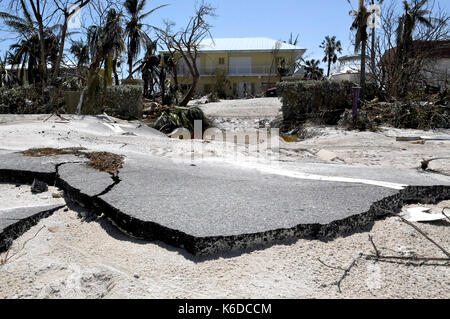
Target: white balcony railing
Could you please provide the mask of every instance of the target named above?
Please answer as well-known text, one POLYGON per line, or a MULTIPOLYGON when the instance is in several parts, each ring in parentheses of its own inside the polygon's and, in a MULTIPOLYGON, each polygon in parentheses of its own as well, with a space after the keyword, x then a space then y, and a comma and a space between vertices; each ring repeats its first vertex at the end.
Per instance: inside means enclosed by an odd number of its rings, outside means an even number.
MULTIPOLYGON (((203 67, 199 68, 200 75, 205 76, 215 76, 217 71, 221 71, 225 72, 230 76, 248 76, 252 75, 254 76, 276 74, 277 70, 274 66, 272 67, 269 65, 255 65, 251 67, 233 66, 227 66, 203 67)), ((187 68, 179 67, 178 70, 178 75, 182 76, 189 73, 187 68)))

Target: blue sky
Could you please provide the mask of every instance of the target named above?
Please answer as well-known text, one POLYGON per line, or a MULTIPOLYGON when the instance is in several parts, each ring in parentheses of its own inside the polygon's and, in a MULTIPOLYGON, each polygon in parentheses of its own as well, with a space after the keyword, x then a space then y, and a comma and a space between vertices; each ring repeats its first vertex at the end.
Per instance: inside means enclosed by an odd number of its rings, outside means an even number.
MULTIPOLYGON (((322 58, 323 54, 319 46, 326 35, 335 35, 343 44, 343 54, 349 54, 354 53, 350 38, 351 34, 349 29, 353 19, 349 14, 351 7, 346 0, 212 0, 208 0, 216 9, 217 17, 210 20, 213 26, 212 33, 213 37, 267 37, 279 40, 288 40, 291 31, 295 35, 299 34, 299 45, 307 49, 305 56, 307 59, 314 58, 322 58)), ((165 18, 175 22, 178 28, 186 24, 189 18, 193 13, 197 0, 147 0, 147 10, 163 4, 169 4, 169 6, 162 8, 151 15, 146 22, 155 26, 162 26, 165 18)), ((436 0, 446 11, 450 8, 450 0, 436 0)), ((0 42, 0 51, 4 52, 10 41, 0 42)), ((385 0, 385 2, 396 2, 398 7, 401 8, 401 0, 385 0)), ((0 31, 0 38, 12 37, 0 31)), ((351 0, 353 7, 357 7, 357 0, 351 0)))
MULTIPOLYGON (((334 35, 342 42, 343 54, 354 54, 354 49, 351 43, 351 36, 350 27, 353 20, 349 13, 352 8, 356 9, 358 5, 358 0, 351 0, 352 6, 345 0, 208 0, 216 9, 217 18, 211 19, 213 37, 268 37, 277 40, 288 40, 291 32, 295 35, 299 34, 299 45, 307 49, 304 57, 308 59, 322 59, 323 53, 319 47, 326 35, 334 35)), ((185 25, 192 14, 197 0, 150 0, 147 5, 150 9, 163 4, 169 4, 169 6, 161 9, 149 17, 149 23, 160 27, 165 18, 175 22, 178 27, 185 25)), ((435 0, 438 4, 448 12, 450 5, 450 0, 435 0)), ((395 1, 397 8, 402 9, 402 0, 384 0, 385 4, 395 1)))
MULTIPOLYGON (((322 56, 322 50, 318 47, 326 35, 335 35, 343 44, 344 51, 352 53, 353 49, 350 44, 350 34, 349 27, 353 21, 348 13, 351 8, 346 0, 247 0, 213 0, 209 2, 217 9, 217 17, 211 20, 213 26, 212 33, 213 37, 267 37, 279 40, 288 40, 291 32, 295 35, 299 34, 299 45, 307 49, 306 57, 311 58, 317 58, 322 56)), ((152 23, 159 24, 167 17, 181 26, 185 24, 193 10, 196 0, 179 0, 171 2, 169 6, 162 9, 150 17, 152 23)), ((150 6, 168 3, 163 0, 151 1, 150 6)))

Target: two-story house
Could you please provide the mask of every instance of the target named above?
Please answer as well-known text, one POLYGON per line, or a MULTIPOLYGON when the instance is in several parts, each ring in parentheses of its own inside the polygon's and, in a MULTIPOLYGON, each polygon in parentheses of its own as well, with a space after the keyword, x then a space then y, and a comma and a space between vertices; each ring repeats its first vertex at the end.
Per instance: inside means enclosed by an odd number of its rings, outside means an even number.
MULTIPOLYGON (((228 96, 243 97, 247 94, 253 95, 264 92, 268 88, 273 87, 280 79, 277 69, 280 64, 286 66, 291 74, 297 71, 299 61, 306 50, 297 46, 267 38, 216 38, 214 39, 204 39, 200 44, 200 49, 198 53, 197 64, 200 74, 200 80, 197 87, 196 92, 200 94, 206 94, 210 92, 216 82, 217 73, 220 72, 227 77, 228 83, 224 89, 228 96)), ((187 67, 182 59, 179 59, 177 70, 179 83, 189 85, 190 81, 190 75, 187 67)))

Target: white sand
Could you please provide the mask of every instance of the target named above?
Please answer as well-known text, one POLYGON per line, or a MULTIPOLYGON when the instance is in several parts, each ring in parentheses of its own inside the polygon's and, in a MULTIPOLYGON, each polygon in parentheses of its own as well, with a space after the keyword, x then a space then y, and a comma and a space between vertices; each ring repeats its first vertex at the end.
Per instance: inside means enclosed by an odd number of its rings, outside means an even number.
MULTIPOLYGON (((330 266, 347 268, 360 253, 372 254, 373 250, 365 232, 327 242, 305 240, 269 247, 261 250, 245 251, 240 255, 226 254, 214 259, 203 259, 190 256, 183 251, 158 242, 147 242, 130 238, 120 232, 105 218, 94 218, 81 208, 72 206, 68 212, 61 210, 38 224, 14 242, 9 255, 20 252, 0 268, 0 298, 449 298, 450 268, 442 263, 430 262, 421 265, 404 263, 376 262, 360 258, 341 284, 342 293, 338 292, 335 282, 341 278, 343 271, 324 266, 318 259, 330 266), (21 249, 25 241, 35 236, 40 229, 40 232, 21 249)), ((395 217, 377 222, 370 233, 382 254, 408 256, 415 254, 432 257, 445 257, 442 252, 407 225, 395 217)), ((437 223, 418 224, 432 238, 445 247, 450 248, 450 230, 448 221, 437 223)), ((0 185, 0 200, 4 200, 5 190, 14 186, 0 185)), ((450 206, 450 200, 438 206, 450 206)))
MULTIPOLYGON (((43 220, 14 242, 9 255, 20 252, 0 267, 0 298, 198 298, 288 298, 450 298, 450 268, 439 263, 429 262, 422 265, 404 263, 376 262, 360 258, 342 283, 342 295, 333 283, 341 278, 344 271, 324 266, 318 258, 328 265, 347 268, 359 253, 374 253, 366 231, 328 242, 303 240, 252 251, 246 251, 239 255, 228 254, 214 259, 200 259, 187 255, 182 251, 160 243, 135 240, 121 233, 104 218, 90 218, 89 213, 72 205, 67 213, 62 210, 43 220), (21 249, 24 243, 41 229, 41 231, 21 249)), ((138 132, 136 136, 122 135, 118 129, 112 130, 103 124, 104 120, 90 117, 72 119, 68 125, 55 118, 42 122, 47 116, 0 117, 0 152, 46 146, 60 147, 83 146, 93 150, 110 151, 126 155, 131 153, 175 159, 190 159, 193 153, 191 141, 170 140, 152 131, 138 132)), ((348 132, 335 128, 311 128, 311 138, 297 143, 279 143, 280 167, 294 170, 306 162, 327 162, 318 156, 319 150, 327 150, 336 154, 339 159, 329 161, 354 165, 417 168, 422 158, 450 157, 450 141, 433 141, 420 145, 395 141, 394 136, 405 136, 449 134, 449 130, 428 132, 385 128, 380 132, 348 132)), ((431 257, 445 257, 441 251, 398 218, 392 217, 376 222, 370 233, 383 254, 406 256, 416 254, 431 257)), ((280 104, 276 98, 250 100, 228 101, 202 106, 209 116, 239 118, 235 125, 242 130, 242 123, 254 123, 258 119, 276 116, 280 104)), ((217 142, 196 141, 193 154, 228 163, 237 154, 250 160, 258 156, 264 160, 270 159, 271 155, 256 154, 253 147, 227 145, 217 142)), ((31 202, 27 186, 0 184, 0 203, 8 203, 9 207, 31 202)), ((438 223, 417 224, 433 238, 450 251, 449 222, 443 221, 438 223)), ((432 161, 431 168, 450 173, 450 160, 432 161)), ((53 199, 49 193, 36 196, 41 204, 53 199)), ((448 201, 438 206, 450 206, 448 201)))

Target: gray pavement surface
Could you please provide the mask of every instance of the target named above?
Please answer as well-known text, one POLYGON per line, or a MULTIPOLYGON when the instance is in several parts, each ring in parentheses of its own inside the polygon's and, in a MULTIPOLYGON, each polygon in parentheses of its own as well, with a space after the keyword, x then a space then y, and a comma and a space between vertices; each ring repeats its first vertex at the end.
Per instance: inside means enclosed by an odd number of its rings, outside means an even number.
MULTIPOLYGON (((40 157, 26 157, 16 153, 0 154, 0 172, 5 171, 55 173, 57 164, 60 179, 78 191, 92 198, 102 194, 97 200, 102 200, 120 214, 110 213, 120 220, 120 227, 127 232, 129 225, 126 220, 155 224, 167 230, 163 233, 159 232, 155 239, 166 240, 183 248, 183 237, 203 241, 201 249, 205 250, 208 245, 203 242, 205 238, 229 238, 293 229, 300 225, 327 225, 369 212, 373 204, 398 193, 397 189, 360 183, 313 180, 263 173, 257 170, 240 168, 227 164, 199 162, 194 165, 183 161, 173 161, 162 158, 129 154, 118 175, 119 181, 114 184, 110 174, 97 171, 77 162, 84 160, 74 156, 40 157), (173 242, 169 237, 178 236, 181 238, 173 242)), ((327 176, 354 177, 424 186, 433 185, 450 185, 450 177, 421 173, 412 170, 390 169, 379 169, 312 164, 303 166, 304 171, 327 176)), ((23 212, 8 212, 8 220, 12 220, 15 213, 20 220, 23 212)), ((142 235, 142 229, 153 230, 145 226, 137 231, 142 235)), ((190 242, 193 252, 197 243, 190 242)), ((218 244, 231 246, 228 242, 218 244)))
POLYGON ((4 232, 4 229, 20 221, 31 217, 35 215, 45 211, 49 211, 57 208, 62 206, 60 205, 46 205, 44 206, 39 206, 19 208, 0 210, 0 233, 4 232))
POLYGON ((110 174, 88 167, 84 164, 72 163, 67 163, 59 167, 58 172, 60 178, 76 189, 80 190, 84 194, 90 196, 95 196, 101 194, 107 187, 113 183, 112 179, 110 174))
POLYGON ((416 186, 446 185, 450 185, 450 176, 448 176, 419 169, 409 169, 390 167, 379 167, 353 166, 338 164, 308 163, 302 163, 302 165, 296 167, 296 170, 301 172, 320 175, 352 178, 359 179, 364 179, 416 186))
POLYGON ((196 237, 227 236, 265 232, 271 230, 291 228, 301 224, 325 224, 367 211, 373 203, 396 193, 396 190, 376 186, 356 184, 304 180, 276 175, 262 174, 256 171, 248 171, 229 167, 220 169, 216 166, 205 165, 193 166, 168 162, 151 161, 147 160, 129 160, 121 170, 119 175, 121 182, 101 198, 127 215, 143 221, 151 221, 166 227, 178 230, 196 237))

